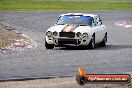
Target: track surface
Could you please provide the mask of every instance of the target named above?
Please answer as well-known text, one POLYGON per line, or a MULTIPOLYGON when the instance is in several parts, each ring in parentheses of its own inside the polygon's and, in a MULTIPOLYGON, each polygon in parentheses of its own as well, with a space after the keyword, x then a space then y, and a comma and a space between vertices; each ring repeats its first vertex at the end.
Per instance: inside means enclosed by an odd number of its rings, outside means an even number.
POLYGON ((76 73, 76 68, 80 65, 84 67, 88 73, 127 73, 132 72, 132 28, 128 28, 128 29, 121 27, 115 26, 114 23, 119 21, 126 20, 132 20, 132 10, 126 10, 124 11, 120 10, 117 10, 113 11, 0 11, 0 22, 7 24, 18 29, 16 30, 19 31, 25 34, 31 38, 36 42, 37 42, 37 46, 33 49, 26 50, 22 52, 7 54, 0 55, 0 79, 22 78, 37 77, 56 76, 75 75, 76 73), (106 47, 97 47, 97 48, 93 50, 89 50, 74 48, 69 49, 63 48, 56 48, 53 50, 47 50, 44 45, 45 33, 45 32, 49 27, 53 25, 59 15, 63 13, 67 13, 70 12, 80 12, 98 14, 103 20, 103 24, 105 24, 108 30, 108 42, 106 47))

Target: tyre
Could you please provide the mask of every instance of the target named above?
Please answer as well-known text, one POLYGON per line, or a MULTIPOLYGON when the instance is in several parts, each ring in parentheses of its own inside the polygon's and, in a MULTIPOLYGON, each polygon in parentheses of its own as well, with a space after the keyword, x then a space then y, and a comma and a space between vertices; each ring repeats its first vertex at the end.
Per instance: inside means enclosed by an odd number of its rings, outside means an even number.
POLYGON ((95 38, 93 37, 90 42, 88 46, 88 48, 93 49, 95 48, 95 38))
POLYGON ((107 38, 107 34, 105 34, 105 35, 102 42, 101 41, 100 46, 106 46, 107 38))
POLYGON ((45 45, 46 49, 53 49, 54 48, 54 44, 48 44, 45 39, 45 45))

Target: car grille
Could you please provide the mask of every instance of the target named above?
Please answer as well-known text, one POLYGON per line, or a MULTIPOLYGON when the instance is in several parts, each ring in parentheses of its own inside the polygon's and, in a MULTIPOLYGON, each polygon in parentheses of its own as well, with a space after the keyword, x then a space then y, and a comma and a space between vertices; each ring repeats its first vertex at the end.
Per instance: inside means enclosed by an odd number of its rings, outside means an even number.
POLYGON ((78 44, 79 43, 77 39, 58 39, 58 44, 62 45, 63 44, 78 44))
POLYGON ((59 35, 61 37, 66 37, 71 38, 75 38, 75 33, 73 32, 60 32, 59 35))

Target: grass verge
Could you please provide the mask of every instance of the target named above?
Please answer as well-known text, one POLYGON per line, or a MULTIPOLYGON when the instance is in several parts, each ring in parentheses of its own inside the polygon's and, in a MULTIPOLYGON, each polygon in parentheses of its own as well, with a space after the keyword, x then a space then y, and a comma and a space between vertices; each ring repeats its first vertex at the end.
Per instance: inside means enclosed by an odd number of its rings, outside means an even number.
POLYGON ((10 45, 11 44, 16 42, 12 40, 6 40, 2 39, 4 40, 0 40, 0 48, 3 48, 10 45))
POLYGON ((4 26, 2 25, 0 25, 0 48, 4 48, 16 42, 16 40, 25 39, 24 37, 18 34, 14 31, 10 30, 4 26))
POLYGON ((121 1, 117 0, 116 1, 114 0, 0 0, 0 10, 107 10, 124 9, 132 9, 132 1, 130 0, 119 0, 121 1))

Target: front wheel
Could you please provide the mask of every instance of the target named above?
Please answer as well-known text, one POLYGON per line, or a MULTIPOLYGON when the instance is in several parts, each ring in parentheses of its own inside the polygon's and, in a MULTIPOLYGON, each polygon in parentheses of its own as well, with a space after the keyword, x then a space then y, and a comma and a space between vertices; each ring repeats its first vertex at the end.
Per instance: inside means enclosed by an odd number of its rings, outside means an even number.
POLYGON ((106 46, 107 38, 107 34, 105 34, 105 35, 102 42, 101 41, 100 46, 106 46))
POLYGON ((90 42, 88 46, 90 49, 94 49, 95 47, 95 38, 93 37, 90 42))
POLYGON ((54 48, 54 44, 48 44, 45 39, 45 45, 46 49, 53 49, 54 48))

